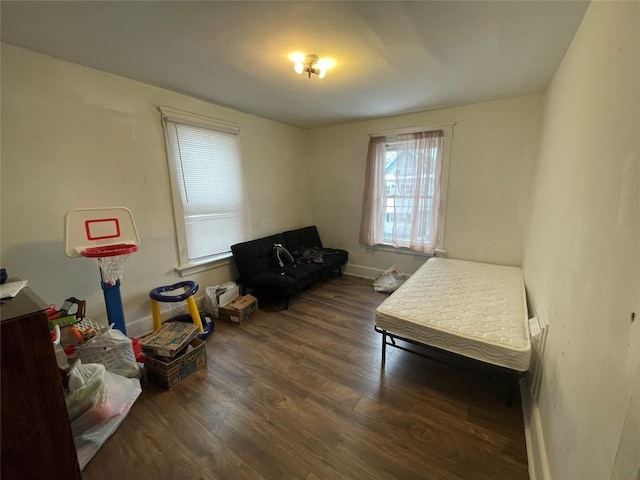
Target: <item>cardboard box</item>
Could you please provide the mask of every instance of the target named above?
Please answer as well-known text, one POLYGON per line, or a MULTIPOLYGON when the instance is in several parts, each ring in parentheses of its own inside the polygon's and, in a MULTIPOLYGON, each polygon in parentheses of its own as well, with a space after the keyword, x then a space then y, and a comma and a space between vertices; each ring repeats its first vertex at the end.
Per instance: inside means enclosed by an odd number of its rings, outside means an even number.
POLYGON ((173 388, 197 371, 207 365, 205 343, 206 342, 195 337, 188 346, 186 353, 175 358, 171 359, 150 356, 146 357, 145 365, 147 372, 147 378, 151 381, 160 385, 169 390, 173 388))
POLYGON ((240 324, 246 320, 258 307, 257 299, 251 295, 246 295, 238 297, 232 301, 220 307, 219 312, 220 319, 229 321, 233 323, 240 324))
POLYGON ((197 336, 199 329, 195 324, 182 322, 165 322, 159 329, 141 340, 142 352, 148 355, 170 358, 175 356, 189 344, 193 338, 197 336))

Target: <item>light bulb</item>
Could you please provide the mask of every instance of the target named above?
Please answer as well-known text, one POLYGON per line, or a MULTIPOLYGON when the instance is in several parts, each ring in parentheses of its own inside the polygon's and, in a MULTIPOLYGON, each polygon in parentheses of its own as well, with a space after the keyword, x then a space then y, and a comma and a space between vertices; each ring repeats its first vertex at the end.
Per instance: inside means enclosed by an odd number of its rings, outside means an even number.
POLYGON ((297 74, 302 74, 304 70, 304 64, 301 62, 299 61, 295 63, 294 68, 297 74))
POLYGON ((320 69, 318 73, 318 77, 321 79, 325 77, 326 73, 326 70, 324 69, 320 69))

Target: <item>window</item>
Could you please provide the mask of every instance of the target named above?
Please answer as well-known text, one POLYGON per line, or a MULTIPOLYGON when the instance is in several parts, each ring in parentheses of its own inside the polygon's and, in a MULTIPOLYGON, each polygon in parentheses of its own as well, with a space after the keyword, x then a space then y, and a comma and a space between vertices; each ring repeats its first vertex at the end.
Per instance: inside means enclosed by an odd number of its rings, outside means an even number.
POLYGON ((445 129, 430 130, 374 136, 370 138, 366 172, 364 205, 360 241, 366 245, 387 245, 432 254, 443 248, 443 226, 447 170, 444 159, 448 159, 448 147, 445 155, 445 136, 451 136, 452 124, 445 129))
POLYGON ((249 239, 249 219, 244 190, 238 134, 239 126, 167 108, 160 107, 165 132, 178 243, 180 270, 196 265, 200 265, 230 256, 230 245, 249 239))

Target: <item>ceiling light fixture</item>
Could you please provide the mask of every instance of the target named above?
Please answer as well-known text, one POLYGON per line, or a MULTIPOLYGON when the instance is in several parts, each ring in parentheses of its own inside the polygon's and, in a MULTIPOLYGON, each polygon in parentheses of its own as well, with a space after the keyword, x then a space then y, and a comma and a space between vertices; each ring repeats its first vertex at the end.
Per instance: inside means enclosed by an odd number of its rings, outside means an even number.
POLYGON ((326 67, 322 65, 322 63, 316 54, 308 54, 303 57, 305 58, 298 57, 294 66, 296 73, 301 74, 306 73, 310 80, 312 74, 317 76, 321 79, 325 77, 326 73, 326 67))

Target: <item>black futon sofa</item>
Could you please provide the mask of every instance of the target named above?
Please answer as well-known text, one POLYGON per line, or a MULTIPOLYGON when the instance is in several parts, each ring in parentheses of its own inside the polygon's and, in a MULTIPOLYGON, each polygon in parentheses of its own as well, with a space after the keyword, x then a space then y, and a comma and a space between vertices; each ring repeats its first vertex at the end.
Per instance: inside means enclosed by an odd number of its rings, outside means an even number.
POLYGON ((343 266, 348 262, 348 252, 344 250, 324 248, 315 225, 299 229, 289 231, 233 245, 231 249, 239 275, 238 281, 243 295, 249 289, 260 295, 285 300, 285 309, 288 308, 290 295, 307 288, 328 274, 337 271, 341 276, 343 266), (293 256, 293 262, 281 256, 279 261, 275 253, 274 245, 282 245, 293 256))

